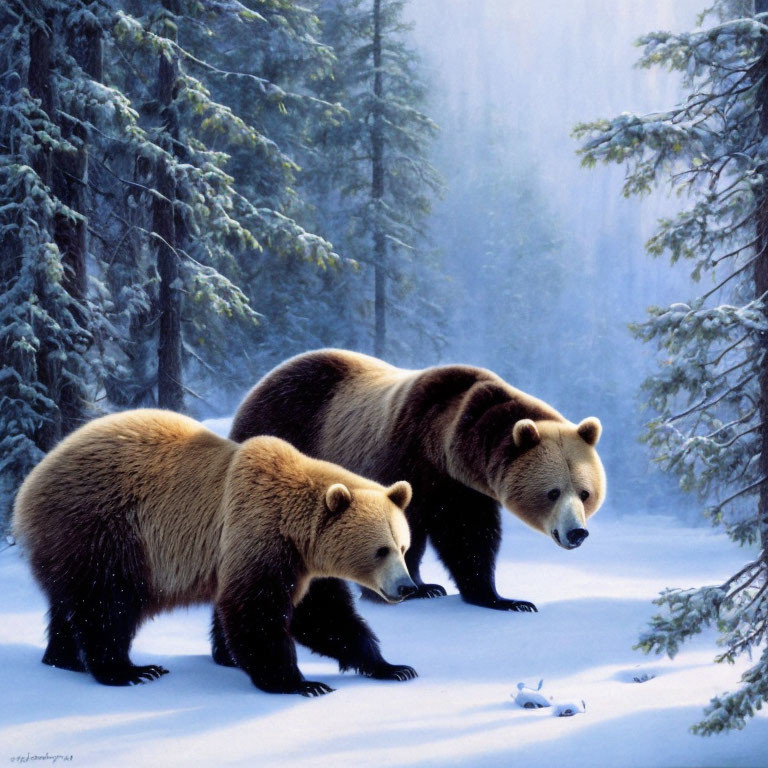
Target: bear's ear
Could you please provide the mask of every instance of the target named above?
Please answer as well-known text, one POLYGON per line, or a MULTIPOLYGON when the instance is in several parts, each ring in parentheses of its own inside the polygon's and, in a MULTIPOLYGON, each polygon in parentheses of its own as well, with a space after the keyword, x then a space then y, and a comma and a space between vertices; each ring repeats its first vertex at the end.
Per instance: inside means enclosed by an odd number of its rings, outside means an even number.
POLYGON ((595 417, 588 417, 579 423, 577 427, 577 433, 589 446, 595 446, 598 442, 600 438, 602 430, 602 426, 600 420, 595 417))
POLYGON ((330 486, 327 490, 325 498, 326 505, 331 514, 340 514, 346 510, 351 504, 352 498, 350 491, 346 486, 340 483, 337 483, 330 486))
POLYGON ((539 444, 540 440, 540 436, 537 427, 533 420, 529 419, 521 419, 516 422, 513 428, 513 440, 516 447, 525 450, 533 447, 539 444))
POLYGON ((395 483, 387 489, 387 495, 390 500, 402 510, 406 508, 410 502, 412 497, 412 489, 410 484, 406 481, 400 481, 395 483))

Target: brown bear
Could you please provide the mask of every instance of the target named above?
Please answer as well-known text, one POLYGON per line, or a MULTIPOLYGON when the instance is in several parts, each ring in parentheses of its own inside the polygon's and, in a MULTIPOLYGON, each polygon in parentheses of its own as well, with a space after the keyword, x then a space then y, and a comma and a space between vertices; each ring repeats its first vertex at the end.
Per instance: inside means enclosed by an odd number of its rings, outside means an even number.
POLYGON ((500 504, 568 550, 579 546, 587 535, 586 521, 603 503, 606 485, 604 471, 596 449, 602 426, 595 417, 574 425, 546 403, 516 389, 488 370, 460 364, 405 371, 366 355, 327 348, 293 357, 266 375, 243 400, 234 419, 229 437, 238 442, 259 433, 282 437, 309 455, 335 462, 385 484, 399 477, 411 482, 414 499, 407 512, 413 543, 405 559, 412 577, 419 587, 412 597, 429 597, 446 594, 442 586, 422 583, 418 569, 429 537, 466 602, 503 610, 536 610, 531 602, 500 598, 495 587, 495 562, 500 540, 500 504))
POLYGON ((381 655, 377 638, 356 611, 344 578, 356 581, 392 602, 400 600, 414 587, 403 561, 410 535, 403 511, 412 497, 409 484, 401 481, 386 488, 329 463, 304 456, 286 442, 274 437, 256 437, 240 445, 217 436, 192 419, 167 411, 146 409, 124 412, 94 420, 71 434, 49 453, 24 481, 14 504, 14 531, 29 554, 33 573, 50 601, 48 646, 42 661, 52 666, 90 672, 100 684, 119 685, 142 683, 168 672, 158 665, 134 666, 129 657, 130 644, 141 621, 163 610, 203 601, 214 603, 213 654, 216 663, 243 668, 257 687, 265 691, 319 695, 333 690, 323 683, 304 680, 297 665, 294 639, 316 652, 338 659, 340 667, 380 679, 410 679, 417 673, 409 666, 388 664, 381 655))

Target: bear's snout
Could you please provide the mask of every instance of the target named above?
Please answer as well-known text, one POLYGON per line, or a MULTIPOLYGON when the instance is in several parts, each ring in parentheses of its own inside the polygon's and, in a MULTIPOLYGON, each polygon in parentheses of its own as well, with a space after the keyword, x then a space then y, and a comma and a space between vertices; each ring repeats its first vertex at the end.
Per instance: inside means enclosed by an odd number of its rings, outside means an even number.
POLYGON ((567 542, 573 547, 578 547, 588 537, 589 533, 585 528, 575 528, 567 532, 567 542))
POLYGON ((570 529, 562 538, 557 528, 553 529, 551 533, 557 544, 566 549, 574 549, 580 546, 589 535, 588 529, 577 527, 570 529))
POLYGON ((417 586, 412 580, 407 572, 395 580, 387 582, 381 585, 380 592, 385 599, 390 602, 399 602, 405 599, 408 595, 412 594, 417 590, 417 586))
POLYGON ((564 549, 572 550, 580 546, 589 535, 585 526, 586 524, 584 508, 582 503, 575 494, 570 493, 558 499, 549 522, 550 533, 555 542, 564 549))

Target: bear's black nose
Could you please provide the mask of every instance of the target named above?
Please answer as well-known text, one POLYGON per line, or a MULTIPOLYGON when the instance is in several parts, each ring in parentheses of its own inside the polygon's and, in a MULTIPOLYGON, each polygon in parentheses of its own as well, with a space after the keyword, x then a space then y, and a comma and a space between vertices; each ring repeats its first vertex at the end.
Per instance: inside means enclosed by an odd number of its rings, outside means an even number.
POLYGON ((398 588, 398 595, 403 598, 405 598, 417 591, 417 587, 414 585, 400 585, 398 588))
POLYGON ((587 530, 582 528, 571 529, 567 534, 567 539, 569 544, 573 547, 579 547, 589 534, 587 530))

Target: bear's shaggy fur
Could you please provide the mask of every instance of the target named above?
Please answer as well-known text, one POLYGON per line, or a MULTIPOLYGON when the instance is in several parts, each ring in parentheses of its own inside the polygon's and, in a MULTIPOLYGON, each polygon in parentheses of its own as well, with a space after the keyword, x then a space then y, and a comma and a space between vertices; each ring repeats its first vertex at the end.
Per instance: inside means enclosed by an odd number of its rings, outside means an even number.
POLYGON ((514 388, 488 370, 454 364, 414 371, 399 369, 369 356, 341 350, 327 349, 296 356, 269 372, 247 395, 236 414, 229 437, 238 442, 260 433, 279 436, 309 455, 335 462, 385 484, 402 477, 413 485, 414 499, 407 512, 413 542, 406 559, 411 576, 419 586, 415 598, 446 594, 440 585, 422 584, 418 569, 429 537, 465 600, 478 605, 511 610, 536 610, 530 602, 500 598, 495 589, 495 561, 500 540, 499 504, 503 504, 521 519, 568 549, 578 546, 587 534, 584 521, 598 510, 605 496, 605 476, 595 446, 601 433, 600 421, 593 417, 574 425, 544 402, 514 388))
POLYGON ((410 667, 390 665, 382 658, 376 637, 355 610, 344 579, 353 579, 390 599, 400 599, 410 583, 402 556, 410 541, 403 510, 412 495, 407 482, 385 488, 334 465, 307 457, 276 437, 256 437, 240 445, 217 436, 192 419, 166 411, 148 409, 120 413, 95 420, 68 436, 32 471, 16 495, 13 529, 28 553, 34 575, 50 601, 49 643, 43 661, 53 666, 89 672, 102 684, 122 685, 154 679, 167 671, 156 665, 134 666, 129 658, 130 643, 140 622, 162 610, 203 601, 214 602, 213 657, 218 663, 240 667, 265 691, 316 695, 330 690, 326 685, 305 680, 298 668, 293 637, 316 652, 336 658, 342 668, 383 679, 408 679, 416 674, 410 667))

